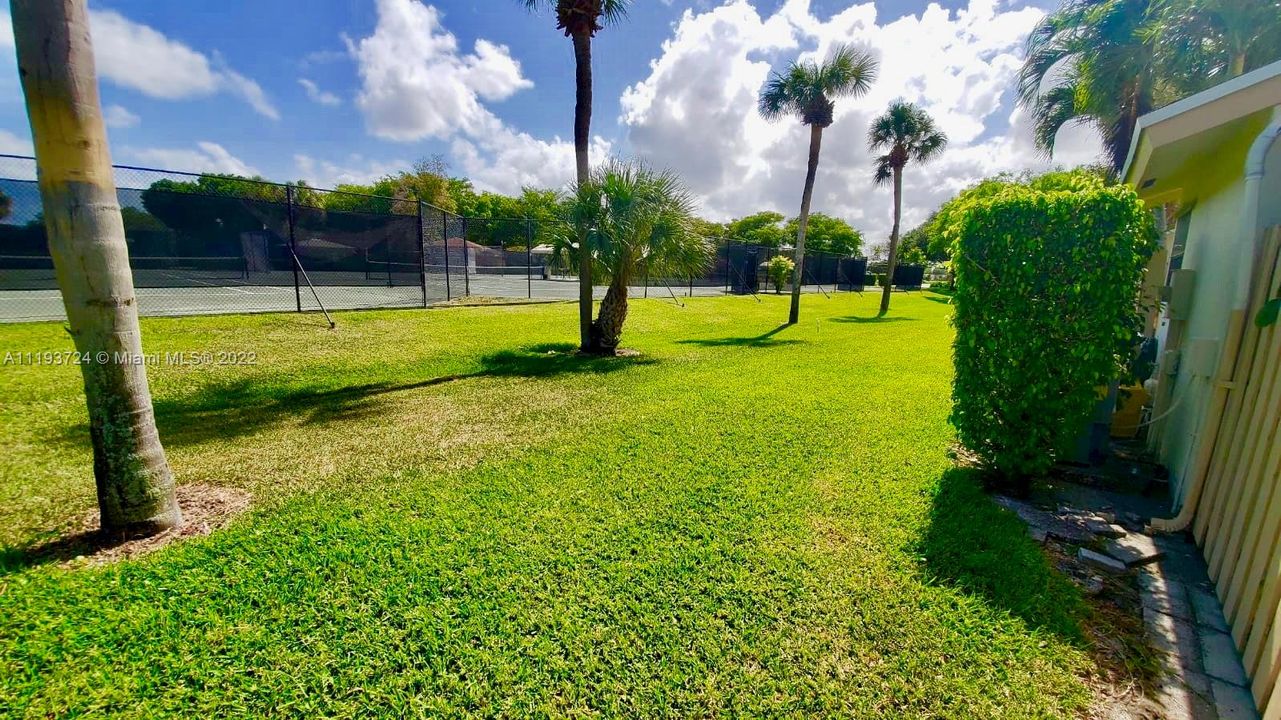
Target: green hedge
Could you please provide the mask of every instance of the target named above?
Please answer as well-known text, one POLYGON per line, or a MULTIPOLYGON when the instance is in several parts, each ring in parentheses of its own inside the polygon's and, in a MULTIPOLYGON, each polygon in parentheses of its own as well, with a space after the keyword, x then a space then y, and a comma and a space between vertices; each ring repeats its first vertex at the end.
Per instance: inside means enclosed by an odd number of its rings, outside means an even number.
POLYGON ((956 328, 953 422, 963 443, 1003 478, 1025 487, 1032 477, 1049 469, 1057 449, 1066 446, 1082 428, 1095 402, 1095 388, 1119 376, 1141 325, 1136 303, 1145 265, 1156 246, 1157 235, 1152 217, 1132 190, 1080 172, 1051 174, 1027 183, 986 183, 958 199, 947 227, 953 243, 956 278, 954 323, 956 328))

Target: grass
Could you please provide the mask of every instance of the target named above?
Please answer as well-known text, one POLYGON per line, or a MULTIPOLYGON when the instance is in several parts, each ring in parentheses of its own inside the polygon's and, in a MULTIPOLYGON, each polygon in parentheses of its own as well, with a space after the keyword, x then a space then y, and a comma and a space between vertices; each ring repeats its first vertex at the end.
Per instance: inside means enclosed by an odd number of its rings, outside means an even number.
MULTIPOLYGON (((333 332, 312 316, 276 315, 144 320, 147 351, 253 351, 257 365, 151 368, 159 426, 179 481, 246 488, 255 508, 219 532, 113 566, 69 569, 41 562, 30 546, 59 535, 94 506, 78 374, 74 367, 5 367, 1 375, 0 509, 0 713, 16 716, 703 716, 1074 717, 1088 702, 1089 649, 1080 631, 1088 611, 1071 584, 1053 571, 1016 519, 997 509, 949 459, 950 308, 917 295, 896 297, 892 322, 871 322, 879 296, 805 297, 801 325, 779 328, 787 297, 692 299, 682 308, 655 299, 634 304, 624 342, 644 352, 633 360, 582 360, 567 353, 575 331, 573 305, 345 313, 333 332)), ((0 352, 69 348, 60 326, 0 326, 0 352)))

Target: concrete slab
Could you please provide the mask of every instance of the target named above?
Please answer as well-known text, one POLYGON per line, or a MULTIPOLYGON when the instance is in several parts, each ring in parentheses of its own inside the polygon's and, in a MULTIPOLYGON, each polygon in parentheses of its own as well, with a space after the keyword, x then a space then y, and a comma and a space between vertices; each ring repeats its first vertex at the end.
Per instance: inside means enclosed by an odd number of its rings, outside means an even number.
POLYGON ((1189 600, 1192 606, 1196 623, 1212 630, 1225 633, 1229 632, 1229 627, 1224 616, 1219 600, 1212 592, 1198 588, 1189 588, 1189 600))
POLYGON ((1107 554, 1125 563, 1128 567, 1132 567, 1148 564, 1161 559, 1164 555, 1164 551, 1159 548, 1150 536, 1133 533, 1121 538, 1108 541, 1105 546, 1107 554))
POLYGON ((1220 632, 1203 629, 1200 635, 1202 658, 1206 673, 1214 678, 1230 684, 1244 687, 1249 683, 1239 657, 1237 649, 1230 635, 1220 632))
POLYGON ((1254 699, 1250 691, 1242 687, 1225 683, 1215 679, 1212 683, 1212 692, 1217 714, 1221 720, 1257 720, 1259 715, 1256 709, 1254 699))

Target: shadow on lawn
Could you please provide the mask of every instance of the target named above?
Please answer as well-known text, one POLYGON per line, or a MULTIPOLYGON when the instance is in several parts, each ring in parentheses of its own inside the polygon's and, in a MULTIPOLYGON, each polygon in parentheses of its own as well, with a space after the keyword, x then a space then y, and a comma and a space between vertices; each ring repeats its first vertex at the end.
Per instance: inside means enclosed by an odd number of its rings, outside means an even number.
POLYGON ((1088 609, 1078 589, 1063 575, 1053 568, 1040 546, 1031 540, 1022 521, 994 504, 984 492, 977 471, 954 468, 946 471, 940 480, 930 513, 930 523, 920 547, 926 571, 932 582, 951 586, 981 598, 993 609, 1007 611, 1033 628, 1047 630, 1075 643, 1085 643, 1082 624, 1088 615, 1088 609))
POLYGON ((687 344, 708 347, 769 347, 802 344, 807 341, 798 339, 773 337, 791 326, 785 323, 760 335, 752 337, 734 337, 678 340, 677 344, 687 344))
MULTIPOLYGON (((501 351, 480 357, 476 371, 399 382, 385 381, 335 387, 281 387, 274 378, 248 377, 225 383, 208 385, 185 397, 156 399, 154 405, 157 422, 164 444, 175 446, 198 444, 213 439, 224 439, 251 433, 287 418, 302 417, 307 424, 375 418, 384 407, 375 400, 381 396, 478 378, 495 377, 543 378, 573 373, 604 374, 656 362, 653 358, 580 356, 572 344, 552 343, 501 351)), ((87 425, 81 424, 67 429, 63 439, 88 444, 87 425)))
POLYGON ((897 316, 878 316, 851 316, 830 318, 830 322, 865 324, 900 322, 914 322, 919 320, 916 318, 897 316))

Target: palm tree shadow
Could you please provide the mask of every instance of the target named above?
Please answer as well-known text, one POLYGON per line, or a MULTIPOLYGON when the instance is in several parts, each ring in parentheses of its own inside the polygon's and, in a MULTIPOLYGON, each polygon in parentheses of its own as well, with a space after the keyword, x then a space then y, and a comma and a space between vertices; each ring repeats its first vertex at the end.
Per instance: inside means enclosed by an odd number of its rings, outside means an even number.
POLYGON ((777 334, 791 326, 785 323, 760 335, 752 337, 734 337, 690 339, 680 340, 676 343, 709 347, 770 347, 803 344, 807 341, 791 338, 775 338, 777 334))
MULTIPOLYGON (((606 374, 655 363, 655 359, 642 356, 606 357, 578 354, 576 344, 554 343, 528 346, 487 354, 478 359, 479 369, 469 372, 443 375, 404 382, 386 381, 340 386, 282 387, 278 378, 247 377, 228 382, 206 385, 190 395, 157 399, 153 402, 157 424, 166 445, 186 446, 251 434, 284 421, 300 418, 307 424, 375 419, 384 411, 380 397, 431 387, 483 378, 548 378, 573 373, 606 374)), ((82 423, 65 429, 60 440, 80 445, 88 444, 88 426, 82 423)))
POLYGON ((902 322, 913 322, 919 319, 900 316, 889 316, 877 315, 868 317, 858 316, 835 317, 830 319, 831 322, 841 323, 864 324, 902 322))

